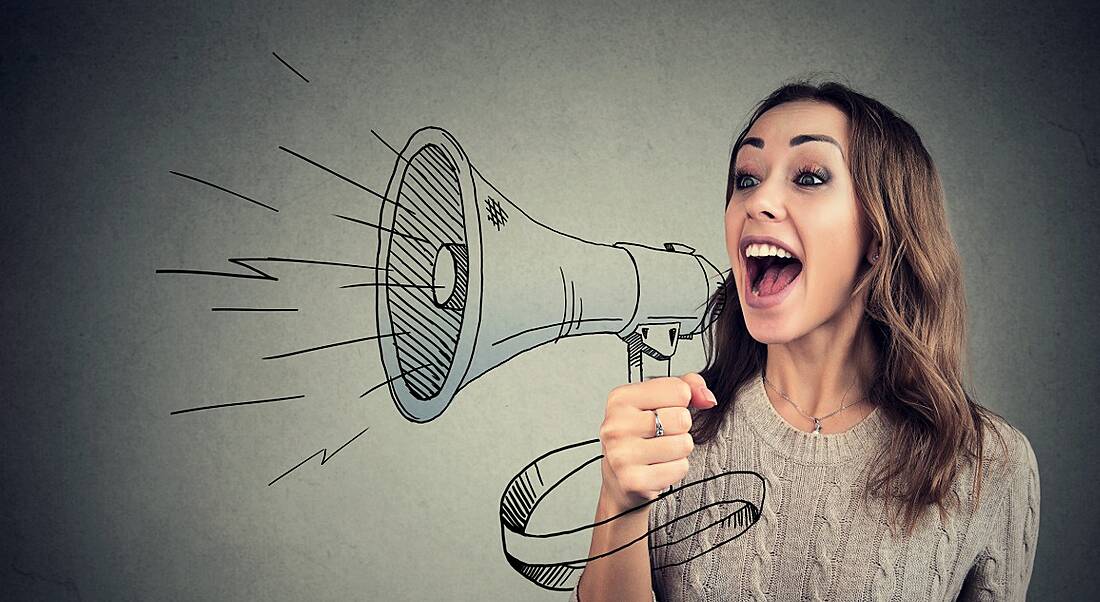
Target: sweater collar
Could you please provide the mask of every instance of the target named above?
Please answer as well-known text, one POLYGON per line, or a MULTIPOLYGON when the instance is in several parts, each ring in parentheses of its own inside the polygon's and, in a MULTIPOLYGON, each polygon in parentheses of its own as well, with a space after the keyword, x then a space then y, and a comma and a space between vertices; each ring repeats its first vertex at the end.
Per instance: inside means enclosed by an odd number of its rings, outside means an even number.
POLYGON ((890 429, 881 409, 877 405, 869 415, 848 430, 841 433, 814 435, 795 428, 777 413, 767 395, 761 374, 757 373, 740 391, 734 409, 735 416, 748 423, 761 439, 784 456, 809 464, 836 464, 859 458, 866 458, 888 439, 890 429))

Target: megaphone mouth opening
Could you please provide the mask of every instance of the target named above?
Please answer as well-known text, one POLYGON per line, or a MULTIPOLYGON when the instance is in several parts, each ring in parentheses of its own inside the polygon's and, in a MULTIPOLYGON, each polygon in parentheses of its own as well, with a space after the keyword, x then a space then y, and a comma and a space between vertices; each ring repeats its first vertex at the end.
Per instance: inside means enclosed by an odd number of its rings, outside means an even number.
POLYGON ((380 350, 393 397, 407 419, 419 422, 429 421, 443 412, 460 385, 467 369, 475 338, 463 333, 463 325, 476 324, 480 309, 480 290, 471 286, 480 284, 480 249, 475 235, 471 245, 468 232, 476 232, 476 196, 471 165, 458 143, 446 131, 437 128, 425 128, 414 133, 398 157, 385 197, 394 203, 382 203, 377 263, 380 280, 386 284, 376 288, 376 309, 379 335, 380 350))
POLYGON ((466 245, 457 243, 448 243, 440 246, 433 262, 433 297, 437 306, 448 309, 461 310, 465 304, 468 278, 468 261, 466 245))

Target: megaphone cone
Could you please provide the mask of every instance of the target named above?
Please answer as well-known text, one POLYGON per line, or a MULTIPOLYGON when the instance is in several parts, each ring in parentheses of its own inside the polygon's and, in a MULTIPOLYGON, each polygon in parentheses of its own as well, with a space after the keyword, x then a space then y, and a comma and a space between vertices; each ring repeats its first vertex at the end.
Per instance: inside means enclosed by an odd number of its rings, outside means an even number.
POLYGON ((707 315, 708 301, 723 283, 723 277, 711 263, 685 246, 672 242, 659 249, 630 243, 603 244, 587 241, 538 223, 486 180, 471 163, 454 137, 443 129, 430 127, 415 131, 398 156, 381 211, 377 265, 380 273, 376 307, 380 349, 392 396, 404 417, 423 423, 441 415, 460 388, 519 353, 561 338, 591 334, 616 334, 627 342, 633 369, 642 370, 642 355, 664 361, 674 353, 677 341, 701 332, 715 315, 707 315))

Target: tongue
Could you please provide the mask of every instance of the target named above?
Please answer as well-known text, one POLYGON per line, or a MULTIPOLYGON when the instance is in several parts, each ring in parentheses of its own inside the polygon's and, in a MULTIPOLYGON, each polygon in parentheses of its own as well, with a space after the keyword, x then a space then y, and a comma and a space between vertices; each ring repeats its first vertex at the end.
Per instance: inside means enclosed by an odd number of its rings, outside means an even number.
POLYGON ((759 282, 759 292, 760 296, 765 296, 774 294, 782 290, 794 280, 802 270, 802 262, 794 261, 781 263, 775 262, 768 266, 759 282))

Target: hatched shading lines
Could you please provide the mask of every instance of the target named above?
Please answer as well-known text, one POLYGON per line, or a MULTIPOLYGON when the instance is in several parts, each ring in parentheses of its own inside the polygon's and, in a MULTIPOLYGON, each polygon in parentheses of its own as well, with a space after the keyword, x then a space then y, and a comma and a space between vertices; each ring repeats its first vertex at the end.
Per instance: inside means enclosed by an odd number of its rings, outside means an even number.
MULTIPOLYGON (((450 350, 455 346, 449 337, 443 339, 444 333, 439 329, 431 329, 423 328, 429 332, 414 330, 406 330, 420 335, 408 337, 404 340, 405 345, 418 345, 426 349, 432 349, 438 352, 443 358, 451 358, 450 350)), ((394 316, 394 327, 407 325, 412 326, 425 326, 421 320, 417 320, 418 315, 408 315, 394 316)))
POLYGON ((426 153, 420 153, 424 158, 423 163, 430 173, 427 175, 430 177, 450 192, 449 197, 454 198, 460 197, 460 188, 457 181, 457 174, 455 169, 441 160, 441 153, 443 152, 433 145, 428 145, 426 153))
POLYGON ((405 254, 411 262, 409 266, 425 273, 430 274, 435 258, 438 249, 442 248, 442 244, 428 242, 430 246, 422 245, 417 245, 399 244, 391 246, 391 255, 394 250, 399 250, 405 254))
POLYGON ((418 222, 413 228, 425 237, 432 236, 436 240, 428 242, 436 247, 440 246, 444 243, 463 239, 447 220, 439 215, 433 203, 428 203, 422 200, 416 191, 403 186, 399 196, 422 210, 417 214, 418 222), (420 216, 424 211, 432 214, 420 216), (411 196, 410 193, 417 198, 415 202, 411 196), (425 221, 419 221, 422 216, 425 221))
MULTIPOLYGON (((409 353, 417 353, 428 356, 420 359, 433 359, 439 361, 443 361, 447 358, 447 353, 445 348, 433 343, 435 342, 419 337, 410 337, 402 348, 409 353)), ((407 327, 412 325, 403 324, 403 321, 397 320, 395 326, 407 327)))
POLYGON ((432 339, 425 338, 425 330, 434 324, 423 313, 408 305, 404 299, 393 299, 390 303, 398 305, 393 309, 400 309, 400 313, 394 315, 395 322, 400 321, 418 327, 407 331, 417 335, 409 338, 404 342, 410 342, 423 339, 425 343, 431 343, 433 338, 438 345, 433 345, 444 351, 451 345, 447 344, 450 339, 441 338, 442 329, 430 329, 432 339))
POLYGON ((393 278, 401 281, 415 284, 419 283, 428 286, 436 286, 432 283, 433 277, 424 264, 411 255, 408 248, 402 246, 391 249, 390 258, 390 273, 393 278))
POLYGON ((413 178, 426 193, 428 187, 435 191, 441 200, 449 201, 449 206, 443 208, 451 213, 451 217, 461 222, 461 208, 458 203, 461 195, 457 180, 457 173, 446 173, 438 169, 438 165, 426 159, 422 160, 424 153, 419 153, 416 159, 409 164, 411 169, 417 173, 421 178, 413 178), (424 165, 428 173, 420 169, 420 165, 424 165), (439 187, 432 183, 438 183, 439 187))
POLYGON ((437 209, 442 210, 447 213, 444 203, 432 202, 438 199, 433 199, 427 191, 423 191, 427 199, 415 188, 408 184, 415 183, 416 179, 409 179, 402 184, 400 195, 409 203, 422 210, 417 212, 417 217, 420 222, 418 230, 423 234, 425 229, 436 234, 440 242, 447 242, 462 239, 458 231, 454 229, 454 224, 459 221, 449 215, 441 215, 437 209), (432 221, 429 216, 421 214, 425 210, 430 212, 436 218, 432 221), (413 196, 419 203, 415 202, 413 196))
POLYGON ((421 177, 412 179, 422 186, 422 190, 429 193, 434 192, 436 196, 442 199, 452 199, 458 196, 459 192, 455 187, 452 180, 454 176, 449 176, 438 171, 431 161, 421 159, 423 152, 412 163, 412 169, 421 177), (422 164, 426 170, 419 169, 422 164))
POLYGON ((425 147, 429 153, 433 156, 441 167, 446 171, 448 176, 456 177, 457 169, 451 160, 450 156, 437 146, 433 144, 430 144, 425 147))

